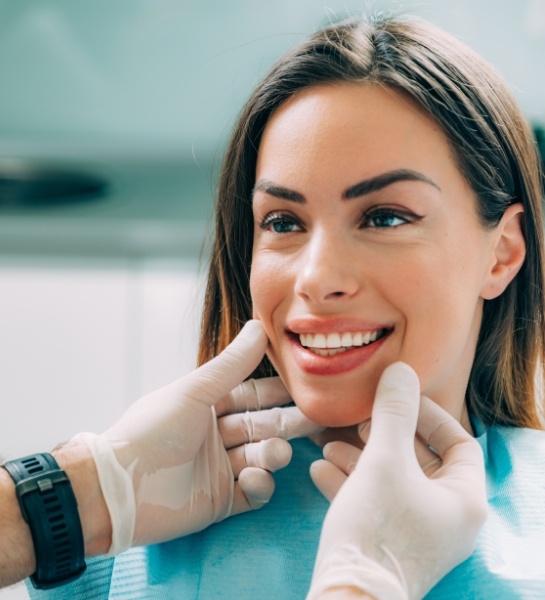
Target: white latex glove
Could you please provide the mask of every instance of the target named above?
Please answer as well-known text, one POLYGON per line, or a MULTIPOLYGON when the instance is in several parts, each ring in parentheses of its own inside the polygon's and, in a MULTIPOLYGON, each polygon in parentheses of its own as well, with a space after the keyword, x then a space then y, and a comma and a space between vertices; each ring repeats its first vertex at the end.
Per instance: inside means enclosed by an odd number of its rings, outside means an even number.
POLYGON ((284 441, 300 437, 305 437, 321 432, 324 428, 306 418, 296 406, 284 406, 293 402, 289 394, 279 376, 245 381, 217 403, 215 409, 218 419, 218 428, 229 457, 234 476, 245 491, 246 497, 252 508, 258 508, 270 499, 274 488, 274 481, 271 476, 260 470, 274 471, 286 465, 283 458, 288 452, 291 459, 291 446, 284 441), (263 492, 270 486, 270 492, 263 501, 263 492))
MULTIPOLYGON (((328 429, 314 437, 323 448, 324 461, 318 461, 312 465, 311 474, 314 483, 321 493, 331 502, 346 480, 355 468, 365 446, 368 441, 371 428, 371 418, 358 426, 356 435, 344 435, 344 438, 351 437, 350 441, 335 439, 340 437, 338 431, 334 431, 330 434, 328 429)), ((422 471, 429 477, 442 467, 442 459, 417 435, 414 440, 414 452, 422 471)), ((429 399, 422 399, 423 407, 419 419, 423 418, 429 399)))
MULTIPOLYGON (((115 555, 132 546, 163 541, 198 531, 231 515, 262 506, 269 500, 274 490, 274 481, 269 473, 288 464, 291 458, 291 446, 282 439, 265 439, 277 435, 275 412, 282 409, 260 410, 290 401, 285 389, 278 380, 241 383, 256 367, 263 357, 268 341, 260 321, 249 321, 231 344, 218 356, 188 375, 140 399, 130 407, 115 425, 100 436, 87 433, 77 435, 72 441, 88 444, 96 464, 101 487, 112 521, 112 543, 108 554, 115 555), (238 410, 259 410, 249 417, 244 413, 222 425, 231 450, 227 451, 219 431, 214 406, 217 402, 222 413, 238 410), (253 418, 274 424, 252 436, 253 418)), ((318 427, 296 414, 290 420, 290 432, 295 438, 301 425, 302 435, 318 427)))
MULTIPOLYGON (((307 600, 323 597, 357 597, 357 590, 379 600, 420 599, 448 572, 472 554, 477 534, 487 515, 484 463, 480 446, 454 419, 429 399, 420 397, 418 378, 412 369, 404 363, 396 363, 386 369, 378 385, 368 441, 355 466, 335 497, 327 514, 322 530, 313 579, 307 600), (418 421, 418 435, 441 457, 442 464, 430 478, 423 472, 416 455, 414 441, 418 421)), ((347 477, 334 465, 324 460, 312 465, 311 473, 321 488, 325 478, 336 477, 338 482, 347 477)))

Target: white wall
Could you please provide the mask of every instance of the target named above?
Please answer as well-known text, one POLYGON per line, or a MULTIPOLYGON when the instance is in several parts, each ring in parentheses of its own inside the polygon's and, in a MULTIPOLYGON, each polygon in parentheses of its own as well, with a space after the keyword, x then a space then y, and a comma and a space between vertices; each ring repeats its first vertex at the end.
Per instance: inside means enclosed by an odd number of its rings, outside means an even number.
POLYGON ((0 261, 0 456, 13 457, 39 451, 46 451, 80 431, 102 432, 136 398, 188 372, 195 364, 199 307, 196 265, 193 261, 158 260, 52 259, 4 257, 0 261))

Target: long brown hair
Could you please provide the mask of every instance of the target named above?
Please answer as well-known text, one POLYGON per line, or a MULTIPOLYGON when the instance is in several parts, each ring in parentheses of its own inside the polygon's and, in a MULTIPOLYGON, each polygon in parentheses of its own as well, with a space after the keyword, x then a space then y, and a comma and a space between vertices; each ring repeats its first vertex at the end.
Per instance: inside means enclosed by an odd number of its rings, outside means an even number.
MULTIPOLYGON (((252 315, 249 281, 253 238, 252 197, 258 148, 263 130, 272 112, 287 99, 305 88, 331 83, 348 82, 373 83, 401 90, 413 97, 442 127, 451 144, 460 170, 478 197, 478 211, 483 227, 493 228, 511 203, 522 202, 525 213, 526 260, 520 272, 502 295, 485 303, 481 330, 467 393, 468 408, 484 422, 540 428, 540 411, 536 402, 536 386, 542 390, 545 347, 542 200, 538 157, 531 130, 507 87, 490 65, 458 40, 434 26, 421 20, 377 19, 353 19, 329 26, 315 33, 282 58, 257 87, 245 106, 234 130, 222 166, 217 194, 215 231, 202 324, 199 363, 205 362, 222 350, 252 315)), ((253 376, 272 374, 272 365, 265 359, 253 376)))

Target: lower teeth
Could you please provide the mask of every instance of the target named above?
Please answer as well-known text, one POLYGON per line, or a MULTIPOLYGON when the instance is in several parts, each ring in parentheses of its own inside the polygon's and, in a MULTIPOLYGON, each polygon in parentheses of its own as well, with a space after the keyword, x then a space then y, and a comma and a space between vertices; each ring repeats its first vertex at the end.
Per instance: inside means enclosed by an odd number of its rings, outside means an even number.
POLYGON ((348 348, 344 347, 342 348, 325 349, 317 348, 308 348, 308 349, 317 354, 321 356, 331 356, 340 353, 345 352, 348 348))

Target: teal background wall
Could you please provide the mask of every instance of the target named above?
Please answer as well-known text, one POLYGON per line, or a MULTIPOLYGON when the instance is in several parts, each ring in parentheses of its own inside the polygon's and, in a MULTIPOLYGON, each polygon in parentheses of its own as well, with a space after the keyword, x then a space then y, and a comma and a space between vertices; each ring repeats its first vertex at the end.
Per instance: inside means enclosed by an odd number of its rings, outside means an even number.
POLYGON ((124 151, 145 153, 161 152, 210 157, 218 149, 245 97, 264 70, 286 49, 333 14, 358 10, 369 5, 375 10, 399 7, 439 23, 477 49, 506 76, 531 121, 545 123, 545 0, 447 0, 394 2, 341 0, 141 0, 0 0, 0 145, 16 142, 106 144, 124 151))

